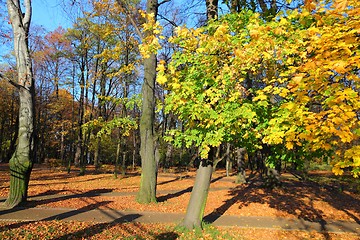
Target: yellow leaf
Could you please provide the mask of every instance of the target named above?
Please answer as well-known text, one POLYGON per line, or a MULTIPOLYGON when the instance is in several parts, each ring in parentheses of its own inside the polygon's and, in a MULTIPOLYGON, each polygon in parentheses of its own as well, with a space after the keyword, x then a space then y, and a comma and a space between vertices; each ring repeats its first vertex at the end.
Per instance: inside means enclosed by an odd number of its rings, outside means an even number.
POLYGON ((286 148, 289 150, 293 149, 293 143, 291 142, 286 142, 286 148))
POLYGON ((158 83, 162 85, 166 83, 167 81, 167 79, 165 75, 158 75, 156 80, 157 80, 158 83))
POLYGON ((304 74, 298 74, 294 76, 292 80, 297 84, 299 84, 303 78, 304 74))
POLYGON ((340 167, 336 166, 334 168, 333 166, 332 172, 336 175, 342 175, 344 172, 340 167))

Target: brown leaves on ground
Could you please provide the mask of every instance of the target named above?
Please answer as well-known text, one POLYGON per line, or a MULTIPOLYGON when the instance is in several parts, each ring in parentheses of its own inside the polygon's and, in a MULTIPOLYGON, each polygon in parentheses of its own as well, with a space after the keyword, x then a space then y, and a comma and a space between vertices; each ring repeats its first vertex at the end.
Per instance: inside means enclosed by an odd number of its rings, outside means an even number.
MULTIPOLYGON (((356 187, 360 183, 355 179, 336 179, 326 173, 315 173, 314 178, 318 181, 300 181, 288 174, 284 174, 282 181, 282 186, 271 190, 264 188, 261 181, 257 178, 251 179, 248 184, 235 184, 235 176, 226 177, 224 171, 214 172, 208 199, 204 215, 217 215, 260 216, 298 218, 312 221, 327 220, 342 220, 360 223, 360 195, 356 187)), ((85 176, 78 176, 78 172, 74 170, 69 174, 63 171, 50 169, 43 166, 34 166, 29 187, 29 201, 25 204, 29 207, 54 207, 74 208, 84 210, 97 209, 109 209, 185 213, 194 180, 195 170, 177 173, 160 173, 158 179, 158 203, 143 205, 137 203, 135 199, 140 181, 140 174, 133 172, 115 179, 113 174, 96 172, 90 168, 85 176)), ((162 224, 140 224, 136 223, 122 224, 68 223, 57 221, 48 222, 16 223, 0 223, 0 238, 11 239, 31 239, 31 233, 34 229, 48 238, 71 239, 79 238, 88 239, 117 239, 138 234, 140 239, 194 239, 198 238, 211 239, 314 239, 356 239, 352 234, 330 234, 295 231, 289 232, 275 229, 271 230, 230 228, 214 228, 214 231, 220 231, 222 235, 218 235, 214 238, 211 230, 206 236, 172 230, 168 231, 166 226, 162 224), (66 237, 63 233, 72 233, 66 237)), ((8 165, 0 164, 0 196, 4 197, 8 194, 9 178, 8 165)), ((38 235, 38 239, 43 239, 42 235, 38 235)))
MULTIPOLYGON (((206 208, 204 214, 250 216, 260 216, 298 218, 312 221, 325 220, 342 220, 360 223, 360 194, 355 191, 349 191, 343 181, 340 189, 333 184, 325 183, 321 184, 313 181, 300 181, 287 174, 283 179, 281 187, 270 190, 263 187, 261 181, 256 178, 251 179, 248 184, 234 184, 235 176, 226 177, 224 171, 214 172, 206 208)), ((60 207, 73 208, 85 210, 98 208, 103 209, 108 209, 148 211, 185 213, 194 181, 195 171, 176 173, 160 173, 158 179, 158 203, 143 205, 136 202, 136 194, 140 181, 140 175, 136 173, 130 173, 124 177, 114 178, 112 174, 106 173, 96 173, 90 169, 85 176, 79 176, 75 170, 69 174, 65 172, 52 170, 42 166, 35 166, 32 173, 29 188, 29 199, 28 206, 37 207, 60 207)), ((9 176, 7 165, 3 164, 0 167, 1 172, 0 179, 0 196, 7 196, 9 176)), ((359 181, 353 178, 354 182, 359 181)))
POLYGON ((239 228, 233 227, 222 227, 206 226, 203 231, 196 230, 190 231, 178 228, 174 225, 156 224, 124 223, 97 223, 72 221, 72 222, 57 221, 24 222, 0 222, 0 239, 59 239, 64 239, 68 240, 75 239, 103 240, 112 239, 139 239, 170 240, 174 239, 193 240, 197 239, 216 240, 236 240, 241 239, 245 240, 256 239, 268 240, 283 239, 293 240, 298 239, 320 239, 349 240, 356 239, 355 234, 343 234, 294 231, 287 231, 275 229, 239 228))

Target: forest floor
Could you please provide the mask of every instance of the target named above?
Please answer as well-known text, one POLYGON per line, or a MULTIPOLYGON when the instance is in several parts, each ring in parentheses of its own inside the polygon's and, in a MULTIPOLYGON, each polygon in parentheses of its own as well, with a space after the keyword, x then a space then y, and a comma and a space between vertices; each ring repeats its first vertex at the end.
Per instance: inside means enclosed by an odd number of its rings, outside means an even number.
MULTIPOLYGON (((286 173, 282 175, 282 186, 272 189, 266 189, 258 177, 250 176, 248 184, 235 184, 235 176, 226 177, 225 170, 217 170, 214 174, 205 211, 205 216, 271 217, 275 218, 296 219, 313 222, 342 221, 360 224, 360 185, 358 179, 353 179, 349 176, 335 177, 331 172, 321 171, 310 172, 308 181, 302 181, 290 174, 286 173)), ((136 195, 140 181, 140 176, 138 172, 129 172, 124 176, 118 175, 117 180, 106 168, 97 173, 90 165, 85 176, 78 176, 78 170, 73 170, 70 174, 60 169, 36 165, 32 172, 29 188, 29 201, 22 207, 31 208, 68 208, 84 211, 98 209, 113 209, 132 212, 185 213, 194 180, 195 170, 182 171, 170 170, 166 172, 160 172, 158 178, 158 203, 143 205, 136 203, 136 195)), ((357 235, 350 233, 337 233, 310 231, 287 231, 280 229, 272 229, 228 227, 219 227, 209 226, 201 233, 195 231, 189 232, 176 228, 175 224, 153 223, 116 223, 70 222, 53 220, 23 223, 5 222, 0 222, 0 238, 5 239, 34 239, 38 238, 61 239, 77 239, 82 237, 86 239, 121 239, 132 236, 136 239, 237 239, 360 239, 357 235), (36 229, 37 235, 30 235, 36 229)), ((7 164, 0 164, 0 197, 6 197, 9 189, 9 173, 7 164)))

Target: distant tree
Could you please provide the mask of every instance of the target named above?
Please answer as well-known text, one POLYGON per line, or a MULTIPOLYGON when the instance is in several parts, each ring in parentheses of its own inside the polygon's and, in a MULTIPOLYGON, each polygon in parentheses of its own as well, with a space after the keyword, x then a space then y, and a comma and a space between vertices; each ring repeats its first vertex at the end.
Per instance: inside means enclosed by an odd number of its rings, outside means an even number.
MULTIPOLYGON (((18 94, 15 88, 6 81, 0 81, 0 103, 1 101, 0 110, 1 113, 0 118, 0 162, 8 162, 12 155, 15 150, 16 145, 18 122, 18 117, 17 119, 19 105, 18 100, 18 94)), ((3 73, 5 76, 11 78, 15 78, 12 76, 17 75, 12 71, 7 71, 3 73)))

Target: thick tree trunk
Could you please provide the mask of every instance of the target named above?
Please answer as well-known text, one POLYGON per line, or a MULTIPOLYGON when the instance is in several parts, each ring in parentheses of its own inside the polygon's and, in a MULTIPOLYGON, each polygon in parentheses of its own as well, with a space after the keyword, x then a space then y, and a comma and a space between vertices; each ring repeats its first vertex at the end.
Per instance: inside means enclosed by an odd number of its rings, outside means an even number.
POLYGON ((10 191, 7 199, 5 203, 6 206, 11 208, 16 206, 22 202, 26 200, 29 180, 32 167, 33 131, 33 100, 31 92, 27 90, 22 88, 20 91, 19 127, 18 136, 18 144, 14 153, 9 163, 10 171, 10 191))
POLYGON ((14 51, 16 58, 18 77, 18 84, 13 83, 19 90, 19 96, 20 102, 19 115, 18 144, 14 153, 9 163, 10 169, 10 191, 7 199, 5 203, 6 206, 11 208, 16 206, 26 200, 29 180, 33 162, 34 136, 34 84, 31 61, 28 45, 28 35, 31 17, 31 0, 24 1, 25 14, 22 14, 20 1, 7 0, 8 11, 14 34, 14 51))
MULTIPOLYGON (((157 171, 155 155, 155 139, 154 132, 155 110, 155 93, 154 95, 156 72, 156 55, 151 53, 151 56, 144 60, 144 82, 142 88, 143 101, 142 106, 142 113, 140 121, 140 136, 141 140, 140 149, 142 168, 141 180, 139 192, 137 198, 138 202, 145 203, 156 202, 156 197, 157 171)), ((156 19, 158 6, 157 0, 147 0, 147 13, 153 13, 156 19)))
POLYGON ((187 228, 187 229, 200 228, 202 227, 202 220, 204 215, 204 211, 207 199, 213 168, 211 161, 205 160, 201 160, 200 164, 196 173, 196 177, 193 189, 191 195, 189 203, 187 208, 186 215, 181 225, 187 228))

